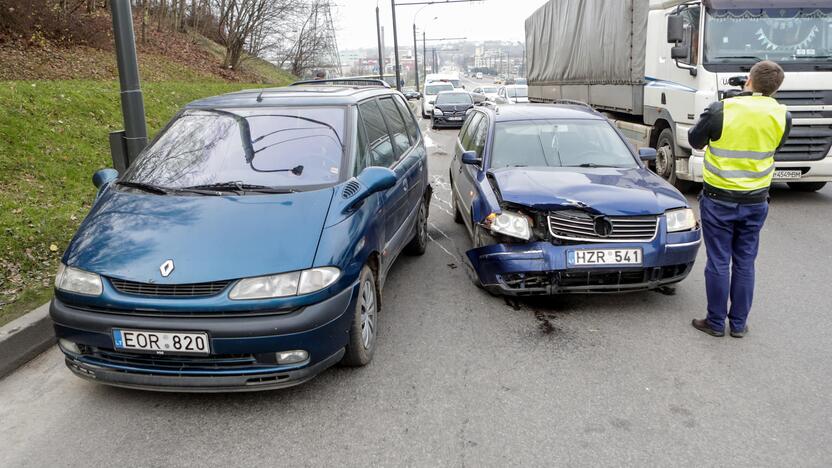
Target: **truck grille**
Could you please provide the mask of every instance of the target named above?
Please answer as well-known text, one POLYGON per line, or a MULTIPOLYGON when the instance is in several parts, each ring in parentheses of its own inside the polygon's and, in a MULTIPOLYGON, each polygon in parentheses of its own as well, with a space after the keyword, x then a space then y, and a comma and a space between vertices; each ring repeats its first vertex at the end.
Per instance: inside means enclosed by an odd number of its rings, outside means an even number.
POLYGON ((562 211, 550 213, 548 217, 548 222, 550 234, 557 239, 577 241, 606 243, 625 242, 650 242, 655 236, 658 225, 658 217, 654 216, 622 217, 606 217, 612 227, 611 232, 605 236, 596 232, 595 218, 587 213, 581 212, 562 211))
POLYGON ((229 280, 201 283, 179 284, 161 284, 136 282, 112 278, 109 278, 110 282, 116 290, 125 294, 160 297, 203 297, 216 295, 223 291, 231 281, 229 280))
MULTIPOLYGON (((827 155, 832 144, 832 125, 793 125, 790 133, 784 145, 775 156, 775 161, 794 161, 817 160, 823 159, 827 155)), ((809 109, 803 110, 798 108, 802 106, 832 106, 832 91, 814 90, 780 90, 774 96, 780 103, 789 106, 792 119, 807 119, 832 118, 832 110, 809 109)))

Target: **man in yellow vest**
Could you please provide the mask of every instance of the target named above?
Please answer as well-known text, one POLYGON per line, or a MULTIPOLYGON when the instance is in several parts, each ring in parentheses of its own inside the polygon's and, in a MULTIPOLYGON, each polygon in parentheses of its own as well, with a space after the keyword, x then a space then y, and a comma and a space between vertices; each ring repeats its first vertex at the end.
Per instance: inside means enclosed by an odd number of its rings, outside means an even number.
POLYGON ((700 211, 707 258, 705 273, 708 306, 706 319, 693 319, 693 327, 712 336, 724 337, 726 317, 729 321, 731 337, 742 338, 748 331, 746 320, 752 304, 755 276, 755 261, 758 251, 760 233, 768 213, 768 193, 775 167, 774 155, 785 142, 791 128, 791 117, 786 108, 771 97, 778 90, 784 79, 784 72, 779 65, 771 61, 760 61, 752 67, 743 93, 710 105, 687 134, 691 146, 700 149, 706 146, 703 191, 700 197, 700 211))

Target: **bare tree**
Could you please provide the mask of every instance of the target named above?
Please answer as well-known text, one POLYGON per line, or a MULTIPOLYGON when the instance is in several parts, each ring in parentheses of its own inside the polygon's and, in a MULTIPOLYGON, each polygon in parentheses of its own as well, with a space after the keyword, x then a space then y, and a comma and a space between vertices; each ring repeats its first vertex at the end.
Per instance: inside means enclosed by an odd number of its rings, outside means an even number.
POLYGON ((299 2, 295 0, 212 0, 217 20, 217 35, 226 52, 223 67, 235 69, 239 68, 245 52, 255 55, 266 47, 270 35, 278 33, 287 18, 299 2))
POLYGON ((334 64, 327 62, 331 61, 327 56, 334 46, 330 42, 326 13, 331 3, 327 0, 308 0, 302 8, 297 9, 292 19, 295 27, 288 29, 293 35, 284 37, 280 42, 282 46, 273 50, 272 55, 280 67, 287 68, 293 75, 301 77, 317 69, 333 68, 334 64))

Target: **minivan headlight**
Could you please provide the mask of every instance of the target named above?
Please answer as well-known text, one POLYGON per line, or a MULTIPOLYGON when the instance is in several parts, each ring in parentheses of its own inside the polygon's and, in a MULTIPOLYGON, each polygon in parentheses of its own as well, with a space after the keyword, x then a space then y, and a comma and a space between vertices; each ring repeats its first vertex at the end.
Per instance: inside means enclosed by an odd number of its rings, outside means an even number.
POLYGON ((333 267, 322 267, 300 271, 242 279, 229 291, 229 298, 233 300, 244 300, 286 297, 312 293, 328 287, 340 277, 340 269, 333 267))
POLYGON ((498 215, 492 213, 487 219, 489 227, 493 232, 525 240, 531 239, 531 230, 528 218, 524 215, 509 211, 504 211, 498 215))
POLYGON ((56 274, 55 283, 55 288, 62 291, 72 293, 93 296, 98 296, 102 294, 103 288, 101 278, 98 274, 67 266, 61 263, 56 274))
POLYGON ((697 223, 693 210, 689 208, 685 208, 681 209, 677 209, 668 211, 665 214, 667 222, 667 232, 676 232, 692 230, 696 227, 697 223))

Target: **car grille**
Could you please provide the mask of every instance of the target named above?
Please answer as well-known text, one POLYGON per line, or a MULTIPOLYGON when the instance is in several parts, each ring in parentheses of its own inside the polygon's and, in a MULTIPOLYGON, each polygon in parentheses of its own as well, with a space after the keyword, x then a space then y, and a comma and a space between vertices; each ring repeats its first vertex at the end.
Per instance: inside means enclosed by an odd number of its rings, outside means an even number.
POLYGON ((590 242, 648 242, 654 238, 658 227, 658 217, 654 216, 622 217, 608 217, 613 229, 608 236, 599 235, 594 229, 594 218, 585 212, 551 212, 548 217, 548 222, 550 234, 557 239, 590 242))
POLYGON ((616 269, 612 268, 579 269, 565 270, 557 272, 539 272, 513 273, 505 275, 501 278, 506 287, 521 295, 525 292, 534 293, 553 288, 552 292, 582 293, 599 292, 620 292, 646 289, 650 287, 679 281, 685 277, 690 271, 692 264, 679 264, 661 267, 616 269))
MULTIPOLYGON (((775 160, 782 161, 818 160, 826 157, 832 144, 832 125, 793 125, 790 133, 785 143, 775 156, 775 160)), ((832 105, 832 91, 814 90, 780 90, 773 96, 782 104, 790 107, 790 112, 793 119, 809 119, 832 118, 832 111, 815 109, 809 110, 801 110, 799 106, 827 106, 832 105)))
POLYGON ((258 364, 255 356, 251 354, 237 354, 205 356, 182 356, 128 353, 102 348, 86 347, 85 357, 92 358, 110 364, 169 370, 213 370, 248 369, 258 364))
POLYGON ((231 281, 229 280, 200 283, 178 284, 165 284, 147 283, 130 281, 113 278, 108 279, 115 289, 122 293, 134 295, 160 297, 203 297, 216 295, 225 290, 231 281))

